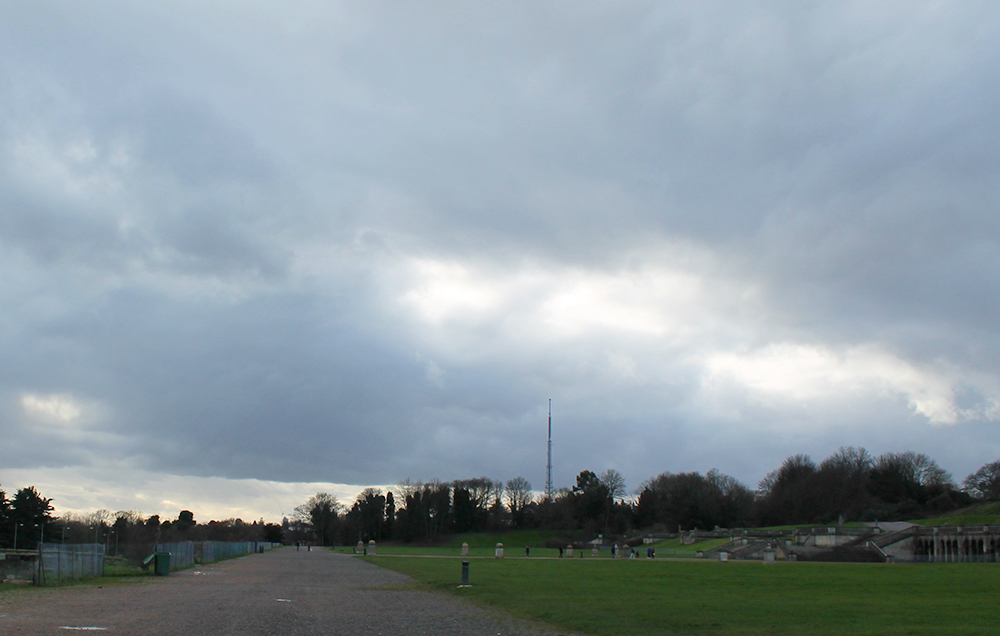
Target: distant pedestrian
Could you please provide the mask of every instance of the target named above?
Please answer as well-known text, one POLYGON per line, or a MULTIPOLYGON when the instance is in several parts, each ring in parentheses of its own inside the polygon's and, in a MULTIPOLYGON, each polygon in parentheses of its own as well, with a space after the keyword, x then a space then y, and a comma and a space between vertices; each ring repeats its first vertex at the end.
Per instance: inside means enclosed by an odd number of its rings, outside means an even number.
POLYGON ((296 541, 295 544, 296 551, 299 551, 300 547, 300 542, 298 541, 296 541))
POLYGON ((562 558, 563 556, 563 548, 561 547, 559 547, 559 557, 562 558))
POLYGON ((525 550, 526 556, 526 557, 530 557, 530 546, 526 546, 525 550))
POLYGON ((651 558, 655 558, 655 548, 651 548, 651 558))
POLYGON ((653 548, 649 547, 647 549, 647 559, 651 559, 652 557, 652 549, 653 548))

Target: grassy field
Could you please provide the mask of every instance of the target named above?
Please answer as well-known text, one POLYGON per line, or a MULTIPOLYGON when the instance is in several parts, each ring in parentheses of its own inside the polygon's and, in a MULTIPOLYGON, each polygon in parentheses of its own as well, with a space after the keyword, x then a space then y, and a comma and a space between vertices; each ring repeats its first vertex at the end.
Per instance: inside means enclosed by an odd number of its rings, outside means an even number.
POLYGON ((917 524, 926 526, 945 525, 1000 525, 1000 502, 981 504, 953 512, 950 516, 912 521, 917 524))
POLYGON ((461 559, 367 557, 374 564, 411 575, 432 588, 505 609, 513 613, 593 636, 629 634, 634 635, 842 636, 847 635, 984 635, 997 633, 997 597, 1000 592, 1000 570, 993 564, 900 565, 731 562, 693 562, 643 559, 614 561, 607 559, 477 559, 471 562, 471 588, 459 588, 461 559))
MULTIPOLYGON (((695 557, 698 551, 706 551, 729 542, 729 537, 718 539, 709 539, 686 545, 682 543, 680 538, 661 541, 651 544, 656 551, 658 556, 687 557, 695 557)), ((645 550, 640 548, 640 556, 645 556, 645 550)))
POLYGON ((105 559, 105 577, 132 576, 147 576, 152 575, 153 571, 152 567, 143 568, 129 561, 123 557, 117 556, 112 556, 105 559))

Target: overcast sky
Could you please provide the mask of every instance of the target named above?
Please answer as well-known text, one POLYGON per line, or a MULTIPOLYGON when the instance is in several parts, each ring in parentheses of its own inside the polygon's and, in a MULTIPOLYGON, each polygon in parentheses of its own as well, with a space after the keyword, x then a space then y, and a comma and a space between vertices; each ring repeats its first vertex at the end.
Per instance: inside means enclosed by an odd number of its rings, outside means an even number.
POLYGON ((657 473, 718 469, 752 486, 790 454, 807 453, 818 461, 846 445, 927 453, 959 480, 1000 455, 1000 80, 1000 5, 993 2, 573 2, 174 2, 0 3, 0 482, 8 492, 34 484, 62 511, 137 509, 149 514, 278 519, 319 489, 350 499, 361 487, 419 480, 525 476, 538 491, 545 483, 547 400, 552 398, 554 486, 570 486, 580 470, 620 469, 632 490, 657 473))

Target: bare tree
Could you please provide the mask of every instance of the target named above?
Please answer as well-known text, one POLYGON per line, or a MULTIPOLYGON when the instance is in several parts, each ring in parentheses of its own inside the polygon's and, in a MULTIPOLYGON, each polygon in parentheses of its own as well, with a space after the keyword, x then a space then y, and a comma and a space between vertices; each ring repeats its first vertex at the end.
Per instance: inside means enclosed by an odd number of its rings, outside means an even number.
POLYGON ((124 519, 128 524, 135 525, 143 522, 144 519, 141 511, 131 510, 121 510, 114 513, 114 517, 116 522, 120 519, 124 519))
POLYGON ((625 479, 621 472, 615 469, 608 469, 597 478, 601 484, 607 489, 609 497, 613 500, 624 498, 627 492, 625 479))
POLYGON ((766 474, 759 482, 757 486, 756 495, 759 498, 765 498, 769 496, 778 480, 779 474, 779 469, 775 469, 766 474))
POLYGON ((950 473, 942 468, 932 459, 924 454, 907 451, 903 453, 886 453, 878 457, 873 465, 880 470, 894 472, 921 486, 942 486, 954 483, 950 473))
POLYGON ((408 477, 398 483, 395 491, 401 502, 405 502, 407 498, 412 496, 421 490, 423 485, 421 482, 412 482, 408 477))
POLYGON ((942 468, 932 459, 925 454, 909 451, 904 455, 912 457, 912 462, 917 483, 926 486, 941 486, 953 484, 953 478, 951 474, 942 468))
POLYGON ((84 518, 86 522, 94 526, 109 525, 114 517, 113 513, 106 509, 99 509, 85 515, 84 518))
POLYGON ((873 464, 872 456, 862 447, 840 447, 838 451, 823 461, 819 466, 820 470, 837 470, 852 479, 864 478, 871 469, 873 464))
POLYGON ((305 503, 295 507, 294 516, 297 521, 310 525, 318 541, 323 545, 333 545, 334 534, 343 506, 337 501, 336 497, 328 493, 320 492, 313 496, 305 503))
POLYGON ((979 499, 991 501, 1000 500, 1000 460, 984 465, 975 473, 969 475, 963 482, 964 489, 971 495, 979 499))
POLYGON ((526 507, 530 503, 532 498, 530 482, 525 478, 518 476, 506 482, 504 489, 504 498, 509 509, 512 515, 516 515, 526 507))
POLYGON ((465 480, 457 480, 451 485, 455 488, 463 488, 468 491, 470 500, 474 507, 480 510, 487 510, 499 496, 502 491, 502 484, 499 482, 495 482, 485 477, 481 477, 465 480))

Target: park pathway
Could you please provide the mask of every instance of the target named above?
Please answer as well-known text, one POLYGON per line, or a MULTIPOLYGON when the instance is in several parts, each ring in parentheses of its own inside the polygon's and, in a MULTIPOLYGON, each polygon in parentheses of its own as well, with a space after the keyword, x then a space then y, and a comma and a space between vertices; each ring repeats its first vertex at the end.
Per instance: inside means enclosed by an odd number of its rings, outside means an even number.
POLYGON ((448 636, 513 634, 554 636, 555 632, 486 610, 459 598, 413 589, 411 578, 366 563, 360 559, 319 549, 311 551, 284 548, 263 554, 256 554, 212 565, 176 572, 165 578, 142 578, 136 583, 114 583, 100 587, 92 585, 0 593, 0 632, 3 636, 87 633, 127 636, 206 636, 435 635, 448 636))

